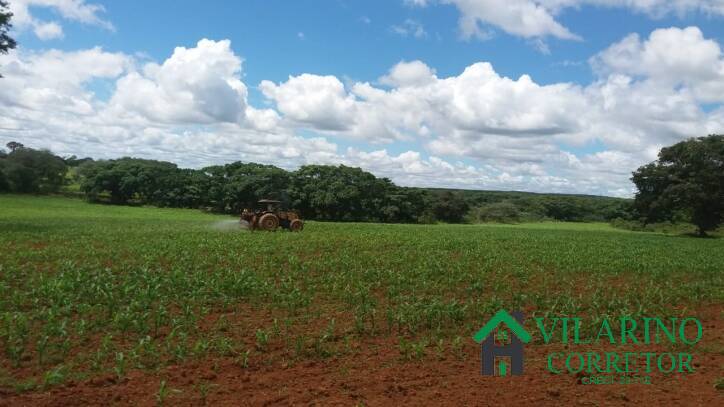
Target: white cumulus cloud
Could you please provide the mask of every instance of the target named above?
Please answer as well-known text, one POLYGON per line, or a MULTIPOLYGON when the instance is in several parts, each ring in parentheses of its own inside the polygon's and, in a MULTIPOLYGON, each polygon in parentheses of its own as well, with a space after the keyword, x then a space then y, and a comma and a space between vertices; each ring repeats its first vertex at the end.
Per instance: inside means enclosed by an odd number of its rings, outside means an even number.
POLYGON ((613 73, 646 77, 664 86, 687 85, 698 98, 705 102, 724 102, 724 56, 718 43, 710 39, 705 39, 699 27, 672 28, 655 30, 647 39, 643 40, 636 34, 631 34, 591 59, 592 66, 602 75, 613 73))
POLYGON ((436 80, 435 74, 435 70, 431 68, 421 61, 417 60, 415 61, 407 62, 403 61, 397 64, 390 70, 388 74, 380 78, 380 83, 387 85, 398 87, 423 85, 432 82, 436 80))
POLYGON ((46 23, 37 23, 34 28, 34 32, 37 37, 42 40, 47 40, 61 38, 65 35, 64 34, 62 28, 58 23, 54 22, 48 22, 46 23))
POLYGON ((89 155, 98 158, 113 158, 126 155, 172 161, 184 166, 196 167, 239 160, 271 163, 287 167, 310 163, 339 161, 336 145, 321 137, 300 137, 291 129, 281 127, 279 113, 270 109, 257 109, 247 105, 246 87, 240 79, 241 59, 232 52, 228 41, 201 40, 194 48, 177 48, 171 56, 161 63, 140 64, 134 57, 119 53, 109 53, 100 48, 71 52, 55 50, 30 52, 20 49, 0 57, 4 76, 0 90, 0 102, 3 106, 3 113, 0 117, 0 140, 4 144, 14 139, 31 147, 48 148, 59 154, 89 155), (93 92, 99 81, 109 83, 113 93, 107 98, 100 97, 93 92))
POLYGON ((588 85, 565 83, 541 84, 527 74, 512 78, 499 74, 490 62, 476 62, 454 75, 442 76, 422 61, 403 61, 391 67, 376 83, 343 81, 335 76, 304 73, 281 82, 261 81, 259 89, 270 105, 263 109, 250 105, 242 73, 242 59, 234 52, 229 41, 200 40, 194 47, 178 47, 162 62, 142 62, 132 56, 96 48, 71 52, 55 50, 32 52, 21 49, 0 57, 4 77, 0 91, 0 142, 16 140, 32 147, 48 147, 61 154, 90 155, 101 159, 126 155, 167 160, 194 167, 237 160, 270 163, 290 168, 309 163, 356 165, 405 185, 631 195, 630 172, 654 158, 659 148, 689 137, 724 132, 722 56, 719 44, 694 27, 656 30, 646 37, 627 36, 590 58, 596 79, 588 85), (338 149, 337 142, 353 141, 355 148, 338 149), (108 91, 98 95, 99 87, 108 91))
POLYGON ((134 113, 153 121, 169 123, 193 123, 240 122, 245 119, 246 108, 247 88, 240 78, 242 61, 230 48, 230 41, 226 40, 220 41, 202 40, 193 48, 177 47, 171 56, 162 64, 150 63, 145 65, 141 71, 133 71, 121 78, 117 84, 117 90, 110 102, 110 108, 124 113, 134 113))
POLYGON ((333 76, 322 76, 310 74, 305 74, 295 77, 289 77, 288 81, 281 84, 275 84, 269 81, 261 81, 260 89, 266 97, 275 101, 280 112, 289 118, 297 122, 314 127, 321 130, 333 130, 337 131, 347 129, 352 121, 355 104, 353 97, 346 93, 343 83, 337 78, 333 76))
MULTIPOLYGON (((318 86, 319 76, 301 75, 279 84, 266 84, 265 95, 276 104, 283 120, 303 121, 305 127, 332 136, 381 143, 414 141, 434 156, 450 159, 471 159, 480 164, 488 178, 475 176, 476 185, 498 185, 495 180, 505 179, 512 188, 545 189, 544 187, 614 194, 630 191, 629 173, 640 165, 655 158, 658 149, 689 137, 724 131, 721 109, 706 111, 702 104, 722 101, 720 87, 724 85, 724 78, 721 74, 722 58, 718 43, 704 37, 697 28, 655 30, 645 41, 630 35, 590 59, 599 77, 587 86, 562 83, 541 85, 525 74, 516 79, 500 76, 489 62, 471 64, 458 75, 440 78, 422 61, 400 62, 379 80, 387 89, 362 82, 345 86, 335 77, 323 78, 331 87, 318 86), (588 153, 569 153, 597 143, 601 146, 588 153)), ((377 163, 400 163, 402 159, 390 160, 378 150, 374 155, 356 154, 357 158, 377 163), (378 155, 386 160, 370 160, 378 155)), ((423 161, 416 161, 416 165, 398 166, 409 181, 412 168, 431 168, 423 161)))
POLYGON ((44 40, 63 38, 63 29, 58 21, 45 21, 34 16, 32 12, 34 8, 45 8, 54 10, 64 19, 101 27, 110 30, 115 30, 113 24, 101 16, 105 10, 102 5, 86 2, 86 0, 10 0, 8 6, 13 15, 11 21, 16 29, 22 31, 31 29, 39 39, 44 40))
MULTIPOLYGON (((459 28, 465 38, 475 37, 486 39, 490 37, 489 27, 494 27, 502 30, 509 34, 526 38, 554 37, 567 40, 578 40, 579 36, 557 21, 558 15, 566 10, 580 8, 586 6, 614 8, 624 8, 656 18, 671 15, 683 16, 689 13, 700 13, 710 16, 724 16, 724 1, 720 0, 404 0, 404 3, 411 6, 424 7, 434 4, 452 4, 460 11, 459 28)), ((546 44, 539 42, 534 42, 539 47, 546 44)))

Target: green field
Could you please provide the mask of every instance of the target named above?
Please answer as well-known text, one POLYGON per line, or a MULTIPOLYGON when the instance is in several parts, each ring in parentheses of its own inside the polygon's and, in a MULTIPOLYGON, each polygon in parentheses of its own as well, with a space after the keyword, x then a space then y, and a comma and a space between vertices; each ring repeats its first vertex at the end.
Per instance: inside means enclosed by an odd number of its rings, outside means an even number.
POLYGON ((233 357, 243 367, 250 358, 263 359, 270 348, 279 349, 290 362, 347 353, 352 342, 367 337, 395 337, 403 357, 416 357, 438 347, 453 350, 496 310, 522 308, 534 314, 578 314, 600 319, 607 315, 679 314, 723 301, 724 240, 621 231, 602 224, 446 225, 394 225, 309 222, 302 233, 253 233, 219 227, 234 218, 206 214, 199 211, 93 205, 65 198, 0 195, 0 346, 0 385, 26 390, 109 373, 122 377, 134 369, 154 370, 170 364, 214 356, 233 357))

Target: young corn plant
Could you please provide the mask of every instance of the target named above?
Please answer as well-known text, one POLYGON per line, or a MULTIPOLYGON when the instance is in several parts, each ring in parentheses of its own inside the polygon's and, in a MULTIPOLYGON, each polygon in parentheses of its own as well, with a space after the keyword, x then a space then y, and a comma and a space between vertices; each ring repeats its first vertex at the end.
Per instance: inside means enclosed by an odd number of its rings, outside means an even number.
POLYGON ((262 352, 267 352, 268 346, 270 339, 270 333, 266 331, 258 328, 255 334, 256 340, 256 346, 258 350, 262 352))
POLYGON ((157 391, 155 396, 157 403, 158 407, 163 407, 167 399, 172 395, 181 393, 181 390, 175 389, 169 387, 166 380, 161 380, 158 391, 157 391))
POLYGON ((43 386, 48 387, 58 385, 64 382, 68 374, 68 369, 65 365, 60 365, 46 372, 43 377, 43 386))
POLYGON ((43 335, 37 340, 36 345, 36 350, 38 357, 38 363, 41 367, 44 363, 46 354, 48 347, 48 343, 50 339, 48 335, 43 335))
POLYGON ((206 406, 208 402, 208 397, 209 393, 213 388, 218 386, 219 385, 209 383, 204 381, 195 386, 197 390, 199 393, 201 404, 204 406, 206 406))
POLYGON ((115 356, 115 364, 113 370, 116 376, 119 380, 124 378, 126 374, 127 362, 126 356, 121 352, 117 352, 115 356))
POLYGON ((423 339, 418 340, 417 342, 408 340, 403 337, 401 337, 399 341, 399 349, 401 358, 406 361, 417 360, 423 359, 426 354, 427 340, 423 339))
POLYGON ((248 349, 243 352, 242 352, 234 358, 234 363, 238 366, 244 369, 249 368, 251 350, 248 349))

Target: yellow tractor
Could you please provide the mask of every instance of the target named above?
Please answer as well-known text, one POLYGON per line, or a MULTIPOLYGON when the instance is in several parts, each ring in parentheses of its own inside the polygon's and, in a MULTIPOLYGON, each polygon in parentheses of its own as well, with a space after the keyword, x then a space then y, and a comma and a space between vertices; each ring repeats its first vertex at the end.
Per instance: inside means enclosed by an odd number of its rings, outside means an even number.
POLYGON ((302 231, 304 224, 295 211, 284 211, 279 208, 281 202, 274 200, 264 199, 257 202, 259 207, 253 210, 249 209, 244 209, 241 214, 240 222, 245 225, 253 231, 259 229, 269 231, 274 231, 280 227, 295 232, 302 231))

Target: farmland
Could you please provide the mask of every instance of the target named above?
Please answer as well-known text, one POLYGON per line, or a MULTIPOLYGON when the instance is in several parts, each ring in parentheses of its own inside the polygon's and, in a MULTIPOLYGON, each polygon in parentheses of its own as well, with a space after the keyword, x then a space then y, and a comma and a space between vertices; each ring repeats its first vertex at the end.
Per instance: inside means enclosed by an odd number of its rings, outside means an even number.
MULTIPOLYGON (((716 397, 716 383, 721 383, 722 343, 721 305, 724 300, 724 238, 703 239, 616 230, 604 224, 545 223, 510 225, 404 225, 309 222, 302 233, 253 233, 220 227, 234 218, 192 210, 96 205, 65 198, 0 195, 0 400, 48 402, 50 396, 74 404, 111 397, 113 401, 160 405, 182 394, 194 402, 228 402, 240 394, 255 402, 300 402, 322 400, 369 404, 453 394, 467 404, 486 394, 472 334, 498 309, 524 309, 531 315, 584 315, 595 321, 610 315, 700 315, 708 331, 700 351, 703 361, 695 381, 703 392, 698 397, 716 397), (393 383, 372 395, 353 385, 360 373, 393 383), (410 374, 430 369, 449 384, 438 388, 410 374), (478 392, 461 396, 457 382, 475 385, 478 392)), ((577 396, 570 383, 551 382, 544 378, 530 385, 541 387, 535 396, 569 400, 577 396)), ((596 389, 605 398, 607 390, 596 389)))

